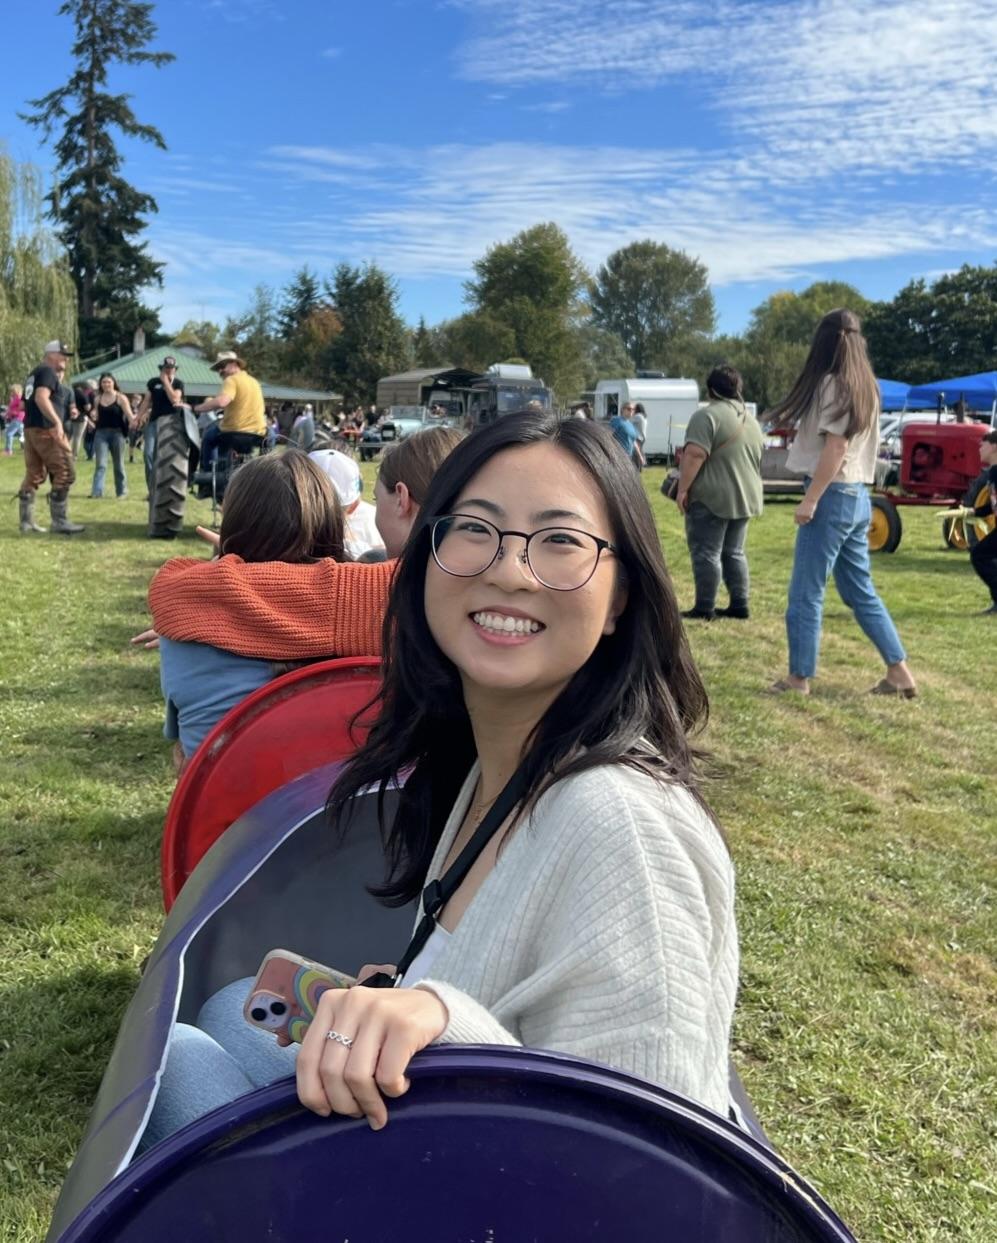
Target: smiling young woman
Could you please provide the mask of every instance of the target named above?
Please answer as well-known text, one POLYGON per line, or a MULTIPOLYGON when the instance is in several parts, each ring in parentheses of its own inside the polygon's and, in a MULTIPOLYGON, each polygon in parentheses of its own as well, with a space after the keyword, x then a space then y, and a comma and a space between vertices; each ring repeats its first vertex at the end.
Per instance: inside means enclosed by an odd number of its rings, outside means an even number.
POLYGON ((404 1091, 407 1059, 430 1041, 523 1044, 574 1053, 641 1075, 725 1112, 727 1105, 728 1040, 738 973, 732 867, 722 837, 699 791, 692 734, 706 720, 707 700, 687 645, 649 505, 637 475, 603 428, 523 411, 473 434, 442 465, 398 567, 385 624, 385 673, 375 726, 329 796, 333 821, 346 828, 353 796, 372 783, 386 788, 395 772, 411 770, 392 822, 384 825, 393 872, 380 894, 390 903, 408 902, 455 864, 487 811, 515 783, 519 795, 452 895, 434 913, 433 932, 394 990, 358 989, 326 995, 296 1063, 301 1099, 320 1112, 364 1113, 378 1127, 387 1119, 382 1097, 404 1091), (352 1049, 326 1037, 329 1030, 348 1036, 352 1049))
POLYGON ((690 655, 646 495, 632 466, 601 426, 526 411, 504 417, 461 443, 438 470, 398 566, 383 627, 384 678, 368 740, 345 769, 328 797, 331 820, 346 832, 355 795, 374 786, 384 791, 408 770, 391 822, 383 824, 390 874, 378 894, 391 905, 423 897, 417 933, 397 967, 363 967, 360 987, 325 991, 299 1051, 282 1047, 240 1018, 251 980, 229 984, 204 1007, 199 1030, 178 1025, 146 1144, 250 1087, 296 1069, 300 1100, 318 1113, 366 1117, 376 1130, 387 1122, 386 1099, 405 1093, 410 1057, 432 1042, 528 1045, 591 1058, 669 1088, 727 1113, 729 1037, 738 974, 732 865, 720 832, 699 790, 692 734, 705 722, 708 701, 690 655))

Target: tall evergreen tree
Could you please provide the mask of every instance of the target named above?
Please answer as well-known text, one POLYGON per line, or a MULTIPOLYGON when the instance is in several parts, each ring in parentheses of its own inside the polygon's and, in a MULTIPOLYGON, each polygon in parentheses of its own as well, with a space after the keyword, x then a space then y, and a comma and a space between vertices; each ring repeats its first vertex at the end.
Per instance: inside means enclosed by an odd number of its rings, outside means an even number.
POLYGON ((278 321, 280 335, 286 341, 290 340, 304 320, 322 304, 319 279, 305 264, 295 275, 282 292, 278 321))
POLYGON ((62 132, 54 147, 60 175, 49 197, 50 214, 69 253, 70 269, 77 289, 82 354, 88 354, 119 344, 127 348, 138 324, 158 328, 158 315, 141 302, 141 290, 150 285, 161 285, 163 265, 154 261, 138 238, 146 226, 145 216, 158 210, 154 198, 135 189, 121 174, 122 162, 112 131, 166 148, 160 131, 137 120, 126 95, 108 91, 108 71, 114 64, 162 66, 175 59, 172 53, 145 50, 158 31, 151 17, 153 5, 132 0, 65 0, 58 12, 74 20, 76 36, 71 52, 77 70, 64 85, 29 103, 33 111, 23 118, 43 131, 46 141, 56 129, 62 132))
POLYGON ((342 324, 342 330, 331 343, 329 360, 334 381, 348 402, 374 402, 378 378, 403 370, 409 360, 409 342, 406 328, 397 311, 397 288, 392 278, 374 263, 355 268, 344 263, 338 266, 326 291, 342 324))

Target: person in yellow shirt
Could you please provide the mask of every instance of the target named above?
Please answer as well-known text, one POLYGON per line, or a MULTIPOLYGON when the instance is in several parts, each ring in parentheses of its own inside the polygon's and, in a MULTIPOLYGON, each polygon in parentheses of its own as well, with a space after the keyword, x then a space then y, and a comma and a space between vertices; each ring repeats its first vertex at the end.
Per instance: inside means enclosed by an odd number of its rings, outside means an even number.
POLYGON ((215 397, 209 398, 193 408, 195 415, 214 410, 222 410, 221 420, 206 430, 202 438, 201 459, 204 466, 209 467, 217 452, 217 441, 223 433, 241 433, 264 438, 266 434, 266 421, 264 400, 260 383, 247 372, 245 362, 233 350, 219 353, 211 369, 220 373, 223 378, 222 391, 215 397))

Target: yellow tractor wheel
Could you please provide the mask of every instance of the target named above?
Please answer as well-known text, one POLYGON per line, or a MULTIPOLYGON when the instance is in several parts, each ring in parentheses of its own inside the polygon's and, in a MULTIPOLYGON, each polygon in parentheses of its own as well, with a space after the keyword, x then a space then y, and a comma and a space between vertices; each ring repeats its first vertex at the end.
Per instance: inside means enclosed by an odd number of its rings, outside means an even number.
POLYGON ((880 496, 873 496, 871 500, 872 508, 868 534, 868 541, 870 552, 894 552, 901 541, 902 527, 900 516, 895 506, 888 500, 880 496))
POLYGON ((945 544, 950 548, 960 551, 965 551, 968 546, 965 521, 961 515, 954 515, 943 519, 942 533, 945 544))
MULTIPOLYGON (((997 522, 995 516, 992 512, 983 518, 967 518, 964 523, 966 547, 971 548, 993 531, 997 522)), ((974 507, 979 508, 987 504, 989 496, 989 485, 984 485, 979 491, 974 502, 974 507)))

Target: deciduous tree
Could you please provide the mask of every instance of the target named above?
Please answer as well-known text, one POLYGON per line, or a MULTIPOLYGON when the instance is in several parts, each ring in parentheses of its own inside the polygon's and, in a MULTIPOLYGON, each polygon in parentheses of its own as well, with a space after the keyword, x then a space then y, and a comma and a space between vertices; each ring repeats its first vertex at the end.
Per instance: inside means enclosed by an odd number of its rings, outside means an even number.
POLYGON ((41 181, 38 170, 29 165, 16 163, 0 150, 0 400, 6 401, 10 384, 20 383, 38 362, 44 342, 57 336, 73 344, 77 333, 76 295, 63 250, 44 226, 41 181))
POLYGON ((871 304, 855 288, 844 282, 824 281, 814 283, 801 292, 781 291, 769 297, 754 310, 744 340, 744 351, 739 368, 744 376, 746 396, 758 403, 759 411, 770 408, 790 390, 805 361, 816 327, 821 318, 832 309, 844 306, 863 317, 871 304))
POLYGON ((698 339, 707 338, 715 328, 715 306, 705 265, 682 251, 645 239, 613 252, 597 273, 591 296, 593 323, 620 336, 637 369, 659 368, 674 371, 672 360, 698 339))
MULTIPOLYGON (((108 72, 115 64, 163 66, 174 59, 173 53, 147 50, 157 31, 151 16, 153 5, 132 0, 65 0, 58 13, 73 18, 76 36, 71 51, 75 70, 65 83, 29 104, 33 110, 23 118, 41 129, 47 139, 57 130, 61 133, 54 147, 60 174, 49 197, 50 213, 69 255, 69 265, 77 290, 82 354, 89 354, 119 345, 130 350, 133 331, 140 323, 153 330, 160 324, 156 312, 142 303, 142 291, 150 285, 161 285, 163 265, 153 260, 139 238, 146 225, 146 217, 158 209, 153 197, 136 189, 122 174, 123 159, 115 143, 114 132, 166 149, 160 131, 137 120, 127 95, 108 91, 108 72)), ((43 67, 46 59, 35 51, 34 64, 43 67)))
POLYGON ((890 301, 873 305, 864 325, 872 356, 879 374, 916 384, 993 369, 997 364, 997 267, 965 265, 957 271, 941 276, 930 285, 922 278, 911 281, 890 301))
MULTIPOLYGON (((507 242, 493 246, 474 264, 475 278, 465 285, 472 314, 462 317, 464 335, 471 334, 482 345, 492 338, 496 349, 489 363, 514 354, 525 358, 541 378, 562 396, 574 395, 582 387, 584 370, 582 352, 575 326, 587 280, 585 268, 571 250, 566 236, 557 225, 546 222, 523 231, 507 242)), ((461 364, 482 365, 480 357, 473 363, 459 357, 461 364)))

